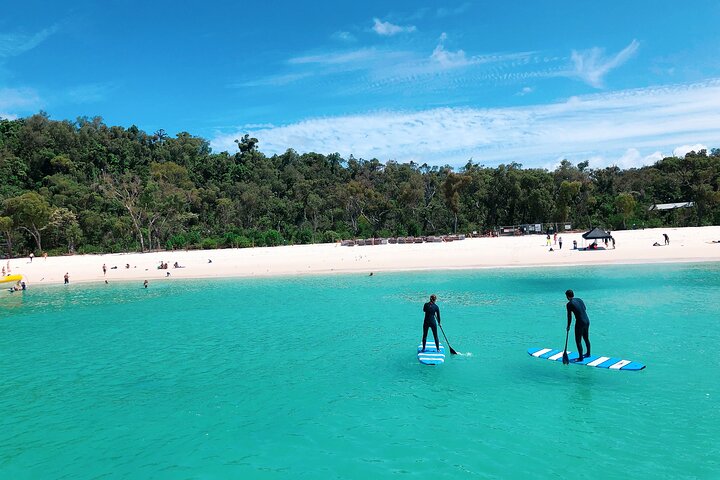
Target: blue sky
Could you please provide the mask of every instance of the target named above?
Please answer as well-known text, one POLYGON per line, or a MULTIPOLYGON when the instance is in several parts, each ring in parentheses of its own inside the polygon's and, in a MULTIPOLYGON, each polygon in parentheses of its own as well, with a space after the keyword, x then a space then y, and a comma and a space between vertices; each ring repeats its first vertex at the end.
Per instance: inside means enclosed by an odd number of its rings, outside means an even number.
POLYGON ((720 1, 682 1, 457 1, 215 2, 81 1, 72 2, 5 2, 0 17, 0 117, 17 118, 44 110, 54 119, 100 116, 110 125, 136 126, 151 133, 161 128, 173 135, 183 130, 208 139, 215 151, 236 151, 233 140, 247 133, 259 138, 259 148, 268 155, 291 149, 365 158, 460 166, 469 160, 490 166, 515 161, 527 166, 552 168, 561 160, 590 161, 591 166, 638 166, 693 149, 720 146, 720 1))

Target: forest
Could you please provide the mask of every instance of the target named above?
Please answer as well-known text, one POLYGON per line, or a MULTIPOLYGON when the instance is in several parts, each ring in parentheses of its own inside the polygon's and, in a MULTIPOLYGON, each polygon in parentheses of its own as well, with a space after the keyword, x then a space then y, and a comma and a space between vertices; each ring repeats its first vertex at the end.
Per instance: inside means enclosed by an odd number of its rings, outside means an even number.
POLYGON ((555 222, 572 224, 573 228, 599 227, 613 229, 720 224, 720 150, 690 152, 683 158, 667 157, 648 167, 625 169, 614 167, 592 169, 587 161, 576 164, 563 160, 555 170, 524 168, 516 162, 489 167, 470 159, 462 168, 423 165, 312 153, 299 154, 290 147, 283 154, 268 156, 261 152, 259 140, 246 135, 236 140, 237 152, 213 152, 205 139, 183 132, 171 137, 162 130, 149 134, 135 127, 108 126, 98 117, 56 122, 43 113, 20 119, 0 120, 0 244, 6 255, 88 253, 261 246, 330 242, 350 238, 439 235, 455 233, 490 232, 501 226, 555 222), (694 207, 662 212, 648 210, 654 203, 694 202, 694 207))

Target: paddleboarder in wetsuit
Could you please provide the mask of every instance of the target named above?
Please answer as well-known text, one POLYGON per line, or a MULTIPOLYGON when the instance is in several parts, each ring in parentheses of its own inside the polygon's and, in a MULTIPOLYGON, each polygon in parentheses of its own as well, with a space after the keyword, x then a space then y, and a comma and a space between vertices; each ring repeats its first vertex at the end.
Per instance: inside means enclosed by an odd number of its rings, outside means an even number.
POLYGON ((586 312, 586 308, 584 303, 580 298, 575 298, 573 290, 566 290, 566 295, 568 302, 566 306, 567 310, 567 331, 569 331, 572 320, 572 313, 575 317, 575 339, 578 352, 578 358, 573 361, 582 361, 582 359, 590 356, 589 328, 590 322, 586 312), (587 352, 584 356, 582 344, 583 339, 587 348, 587 352))
POLYGON ((435 303, 436 299, 436 295, 432 294, 430 297, 430 301, 424 304, 423 309, 425 314, 423 328, 422 347, 422 351, 425 351, 428 329, 432 329, 436 346, 437 352, 440 352, 437 325, 441 323, 439 307, 435 303))

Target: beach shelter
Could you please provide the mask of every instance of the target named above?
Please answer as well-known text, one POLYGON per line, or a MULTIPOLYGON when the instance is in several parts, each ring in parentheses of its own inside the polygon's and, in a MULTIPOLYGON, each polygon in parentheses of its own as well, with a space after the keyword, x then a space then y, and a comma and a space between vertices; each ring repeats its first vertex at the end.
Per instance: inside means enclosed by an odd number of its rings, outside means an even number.
POLYGON ((611 235, 607 232, 601 229, 596 227, 582 235, 583 239, 590 240, 606 239, 610 239, 611 235))

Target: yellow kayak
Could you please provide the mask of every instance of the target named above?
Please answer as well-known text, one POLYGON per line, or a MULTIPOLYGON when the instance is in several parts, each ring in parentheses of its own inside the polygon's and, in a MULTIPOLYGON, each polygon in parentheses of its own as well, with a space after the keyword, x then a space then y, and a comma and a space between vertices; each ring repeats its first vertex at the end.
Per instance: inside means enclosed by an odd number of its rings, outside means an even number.
POLYGON ((22 280, 22 275, 9 275, 4 277, 0 277, 0 284, 9 283, 16 283, 22 280))

